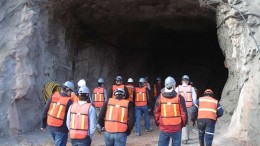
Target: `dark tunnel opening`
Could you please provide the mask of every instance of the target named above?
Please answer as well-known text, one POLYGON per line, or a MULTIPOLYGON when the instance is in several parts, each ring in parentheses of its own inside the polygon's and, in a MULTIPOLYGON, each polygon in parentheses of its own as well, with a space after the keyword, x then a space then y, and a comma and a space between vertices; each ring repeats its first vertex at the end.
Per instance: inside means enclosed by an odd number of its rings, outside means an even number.
MULTIPOLYGON (((217 33, 215 27, 216 23, 213 15, 205 16, 201 13, 195 16, 190 12, 186 14, 167 16, 160 16, 145 18, 139 18, 130 14, 124 14, 132 17, 124 17, 116 15, 112 15, 112 11, 118 11, 110 9, 111 17, 108 13, 102 15, 94 14, 95 10, 99 13, 98 9, 93 10, 92 15, 87 13, 86 7, 79 5, 72 5, 70 11, 73 17, 77 20, 76 33, 79 39, 77 41, 77 51, 82 50, 87 42, 91 42, 97 44, 101 43, 113 47, 116 51, 115 57, 117 70, 112 73, 114 76, 104 75, 113 82, 116 75, 122 75, 125 83, 128 77, 133 77, 136 84, 140 77, 148 76, 151 84, 155 82, 156 77, 160 76, 164 80, 167 76, 171 76, 175 78, 177 85, 181 84, 181 77, 185 74, 189 76, 191 81, 198 90, 198 96, 202 96, 205 89, 209 88, 213 89, 215 96, 220 100, 222 91, 228 77, 228 71, 224 64, 225 59, 218 43, 217 33), (94 16, 98 15, 98 18, 94 16)), ((96 84, 94 80, 90 86, 94 86, 96 84)), ((107 61, 102 56, 99 60, 107 61)), ((89 77, 89 73, 81 73, 89 77)), ((99 47, 103 50, 106 50, 106 47, 99 47)), ((113 83, 109 82, 108 88, 113 83)), ((92 64, 86 62, 84 64, 92 64)), ((78 77, 81 75, 75 75, 78 77)))

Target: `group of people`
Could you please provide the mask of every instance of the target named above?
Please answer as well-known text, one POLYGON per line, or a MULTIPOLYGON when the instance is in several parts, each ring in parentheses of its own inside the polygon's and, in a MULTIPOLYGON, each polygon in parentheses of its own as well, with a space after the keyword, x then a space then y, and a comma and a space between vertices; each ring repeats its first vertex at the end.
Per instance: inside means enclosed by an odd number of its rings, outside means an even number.
POLYGON ((78 88, 76 89, 71 81, 66 81, 62 86, 61 92, 54 92, 52 96, 47 102, 42 114, 41 130, 45 130, 46 126, 48 125, 56 146, 65 146, 69 137, 73 146, 91 146, 92 138, 96 129, 101 133, 103 133, 106 146, 125 146, 127 139, 134 127, 136 136, 141 136, 141 118, 143 115, 145 124, 144 131, 148 132, 152 131, 150 120, 150 115, 155 116, 155 124, 159 127, 160 131, 159 137, 158 146, 167 146, 171 142, 173 146, 179 146, 183 143, 188 143, 189 137, 189 126, 191 122, 195 128, 196 122, 198 126, 200 146, 204 146, 204 142, 208 146, 212 145, 216 119, 223 115, 223 111, 218 101, 214 98, 212 89, 205 89, 204 96, 197 99, 197 94, 194 87, 189 84, 189 78, 186 74, 182 78, 182 84, 177 86, 174 78, 170 76, 166 78, 163 85, 160 77, 157 77, 153 87, 149 84, 147 77, 139 79, 137 87, 134 82, 130 77, 124 85, 122 76, 117 76, 111 90, 110 96, 104 86, 105 82, 103 78, 98 78, 98 86, 92 90, 92 95, 84 79, 78 80, 78 88))

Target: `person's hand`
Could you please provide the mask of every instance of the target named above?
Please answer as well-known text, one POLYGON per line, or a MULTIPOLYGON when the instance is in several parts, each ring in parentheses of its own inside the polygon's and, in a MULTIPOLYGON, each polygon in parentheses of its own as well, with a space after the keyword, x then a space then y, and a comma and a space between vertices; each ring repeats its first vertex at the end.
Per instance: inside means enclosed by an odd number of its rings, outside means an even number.
POLYGON ((194 121, 192 121, 192 126, 195 127, 196 126, 196 122, 194 121))
POLYGON ((45 131, 45 128, 40 128, 41 131, 45 131))

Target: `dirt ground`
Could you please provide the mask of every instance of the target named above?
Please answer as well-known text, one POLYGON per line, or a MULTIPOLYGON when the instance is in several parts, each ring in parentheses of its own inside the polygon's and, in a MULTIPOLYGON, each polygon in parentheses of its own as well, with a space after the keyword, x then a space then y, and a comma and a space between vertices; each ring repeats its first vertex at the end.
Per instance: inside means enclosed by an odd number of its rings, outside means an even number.
MULTIPOLYGON (((21 135, 18 136, 14 138, 7 138, 9 139, 2 137, 0 139, 0 146, 53 146, 54 144, 51 136, 47 128, 45 132, 43 132, 39 130, 39 128, 35 130, 35 131, 21 135)), ((153 129, 151 132, 145 132, 144 129, 144 124, 143 117, 141 123, 142 131, 141 136, 136 136, 135 133, 135 126, 130 136, 128 136, 126 146, 156 146, 158 145, 159 133, 159 128, 157 127, 156 126, 154 122, 153 117, 151 117, 151 125, 153 129)), ((220 135, 221 131, 218 130, 218 124, 216 127, 216 135, 213 142, 213 146, 245 146, 248 144, 244 143, 239 143, 235 140, 225 139, 226 138, 220 135)), ((190 139, 187 144, 182 144, 182 146, 199 146, 198 137, 198 133, 196 129, 196 128, 191 127, 190 139)), ((104 139, 102 134, 100 134, 96 131, 92 141, 92 146, 105 146, 104 139)), ((68 142, 67 146, 71 146, 69 139, 68 142)))

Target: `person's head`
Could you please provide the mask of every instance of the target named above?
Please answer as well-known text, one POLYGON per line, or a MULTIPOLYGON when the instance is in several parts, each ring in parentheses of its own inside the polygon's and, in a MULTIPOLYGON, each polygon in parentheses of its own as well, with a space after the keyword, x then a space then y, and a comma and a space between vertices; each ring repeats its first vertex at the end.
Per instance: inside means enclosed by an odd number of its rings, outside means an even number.
POLYGON ((71 81, 67 81, 63 84, 62 88, 65 93, 69 96, 71 96, 71 94, 74 90, 74 85, 71 81))
POLYGON ((214 97, 213 91, 210 89, 206 89, 204 92, 204 96, 207 96, 214 97))
POLYGON ((99 87, 103 86, 105 82, 103 78, 99 78, 98 81, 98 87, 99 87))
POLYGON ((121 76, 117 76, 116 79, 116 84, 120 84, 119 85, 123 83, 123 80, 121 76))
POLYGON ((127 82, 130 84, 133 84, 134 82, 132 78, 128 78, 127 82))
POLYGON ((126 95, 124 89, 120 88, 117 88, 115 92, 114 93, 115 98, 121 100, 122 99, 126 99, 126 95))
POLYGON ((156 83, 160 84, 161 82, 161 78, 159 77, 156 78, 156 83))
POLYGON ((78 88, 83 87, 81 86, 86 86, 86 81, 84 79, 80 79, 78 82, 78 88))
POLYGON ((139 81, 139 87, 143 87, 145 84, 145 79, 144 78, 140 78, 139 81))
POLYGON ((176 83, 175 79, 173 77, 169 76, 165 79, 165 89, 171 91, 175 89, 176 83))
POLYGON ((85 101, 89 98, 89 94, 90 92, 88 87, 84 86, 80 87, 78 92, 79 94, 79 98, 81 101, 85 101))
POLYGON ((187 75, 183 75, 182 79, 182 83, 187 84, 188 86, 189 80, 189 76, 187 75))

